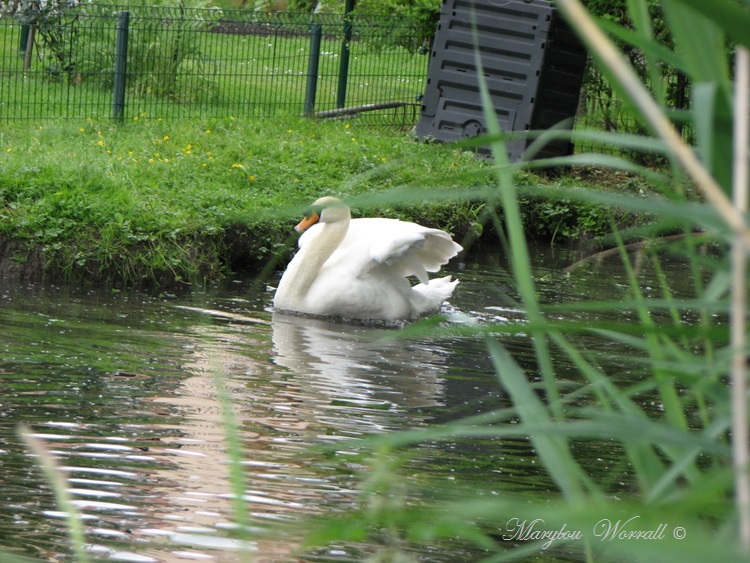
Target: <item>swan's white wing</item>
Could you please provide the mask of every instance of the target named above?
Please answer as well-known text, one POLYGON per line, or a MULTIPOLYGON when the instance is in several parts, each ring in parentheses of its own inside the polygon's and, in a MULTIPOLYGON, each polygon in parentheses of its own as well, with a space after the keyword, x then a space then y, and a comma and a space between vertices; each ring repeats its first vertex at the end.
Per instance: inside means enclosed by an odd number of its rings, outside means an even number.
POLYGON ((441 266, 445 264, 462 250, 462 246, 453 241, 450 235, 443 230, 422 228, 422 234, 424 238, 424 244, 417 249, 417 255, 428 272, 435 272, 439 271, 441 266))
POLYGON ((429 280, 427 272, 435 272, 461 250, 461 246, 454 242, 448 233, 437 229, 430 229, 413 223, 390 219, 369 218, 352 220, 347 237, 342 244, 342 250, 349 247, 356 248, 360 252, 366 252, 365 256, 371 261, 370 268, 382 265, 394 268, 404 276, 416 276, 420 282, 427 284, 429 280))
POLYGON ((425 238, 422 233, 405 230, 401 233, 389 233, 374 241, 370 249, 370 258, 376 263, 394 267, 404 276, 415 275, 421 283, 429 283, 429 277, 424 263, 419 254, 425 243, 425 238))

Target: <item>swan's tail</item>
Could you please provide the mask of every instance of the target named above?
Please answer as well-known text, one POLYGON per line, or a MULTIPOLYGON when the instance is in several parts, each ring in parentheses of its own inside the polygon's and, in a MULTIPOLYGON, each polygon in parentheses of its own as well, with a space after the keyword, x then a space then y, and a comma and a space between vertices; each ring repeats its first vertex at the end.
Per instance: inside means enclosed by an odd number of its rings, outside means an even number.
POLYGON ((450 298, 458 283, 458 280, 452 280, 451 275, 440 278, 430 280, 428 284, 421 283, 411 288, 423 298, 415 301, 414 299, 415 316, 420 316, 437 313, 440 309, 442 303, 450 298))

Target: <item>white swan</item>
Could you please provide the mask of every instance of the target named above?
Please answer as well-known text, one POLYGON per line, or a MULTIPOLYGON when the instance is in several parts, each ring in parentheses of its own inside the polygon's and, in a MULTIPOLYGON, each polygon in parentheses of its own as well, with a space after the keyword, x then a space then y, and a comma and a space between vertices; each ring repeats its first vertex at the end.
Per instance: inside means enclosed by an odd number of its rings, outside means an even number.
POLYGON ((296 227, 296 231, 306 231, 299 240, 300 249, 289 264, 280 281, 274 297, 274 306, 277 310, 324 316, 333 316, 350 319, 411 320, 437 312, 443 302, 450 297, 458 281, 452 281, 450 276, 430 280, 427 272, 436 272, 462 249, 445 231, 427 228, 414 223, 384 218, 351 219, 350 209, 340 199, 324 196, 305 211, 305 217, 296 227), (407 276, 415 276, 422 283, 412 286, 407 276))

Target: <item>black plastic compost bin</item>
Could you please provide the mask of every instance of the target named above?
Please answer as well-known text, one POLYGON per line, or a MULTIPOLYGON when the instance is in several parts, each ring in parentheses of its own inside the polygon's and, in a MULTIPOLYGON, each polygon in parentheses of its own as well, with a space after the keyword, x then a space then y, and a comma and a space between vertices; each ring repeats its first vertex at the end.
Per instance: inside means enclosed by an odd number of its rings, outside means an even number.
MULTIPOLYGON (((480 52, 482 68, 496 114, 502 131, 545 130, 568 120, 570 127, 576 112, 586 60, 586 51, 564 20, 557 13, 552 3, 544 0, 444 0, 433 46, 420 120, 416 127, 417 136, 422 140, 453 141, 482 134, 487 131, 482 107, 474 51, 480 52)), ((539 158, 571 154, 573 146, 568 140, 551 142, 534 157, 539 158)), ((531 140, 526 138, 509 140, 508 151, 512 161, 518 160, 531 140)))

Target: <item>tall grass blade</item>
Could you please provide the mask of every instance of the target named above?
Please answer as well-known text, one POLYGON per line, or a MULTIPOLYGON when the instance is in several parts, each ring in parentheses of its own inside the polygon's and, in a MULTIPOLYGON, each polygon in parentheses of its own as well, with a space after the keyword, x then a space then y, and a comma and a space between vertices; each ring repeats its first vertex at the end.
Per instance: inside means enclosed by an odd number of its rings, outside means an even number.
MULTIPOLYGON (((538 301, 522 217, 513 175, 515 168, 510 162, 506 146, 500 136, 501 130, 484 74, 480 51, 477 47, 474 52, 485 122, 489 134, 497 139, 490 144, 500 191, 500 200, 502 204, 509 247, 510 258, 514 276, 525 311, 532 326, 542 326, 544 321, 538 301)), ((542 331, 535 331, 533 341, 536 357, 544 382, 553 416, 559 419, 563 414, 559 406, 560 394, 551 359, 548 342, 542 331)), ((476 22, 474 22, 474 32, 476 35, 476 22)))
MULTIPOLYGON (((583 502, 585 488, 594 493, 598 489, 588 478, 570 453, 567 442, 563 436, 555 436, 542 432, 530 435, 538 454, 556 482, 567 498, 575 503, 583 502)), ((547 409, 537 397, 526 376, 504 347, 499 344, 494 338, 488 337, 486 341, 497 374, 501 382, 510 394, 521 418, 527 428, 536 423, 543 423, 551 421, 547 409)))
MULTIPOLYGON (((580 373, 586 377, 594 389, 600 390, 599 401, 599 407, 604 412, 612 412, 614 407, 626 416, 634 420, 646 419, 647 415, 623 392, 619 390, 606 374, 602 373, 586 360, 581 352, 559 333, 554 333, 550 336, 556 344, 574 362, 580 373)), ((640 441, 624 441, 627 456, 633 467, 641 491, 648 491, 664 472, 664 466, 659 456, 650 444, 640 441)))
POLYGON ((78 563, 86 563, 90 560, 86 548, 86 540, 81 518, 72 501, 66 480, 59 469, 55 460, 42 440, 34 435, 30 428, 22 424, 16 429, 19 436, 30 451, 36 456, 48 482, 52 488, 59 508, 65 515, 66 526, 75 558, 78 563))
POLYGON ((675 2, 693 9, 720 26, 723 31, 732 41, 750 49, 750 10, 747 9, 747 5, 735 0, 713 0, 709 2, 702 0, 672 0, 675 2))
POLYGON ((232 494, 232 502, 233 514, 241 544, 241 562, 248 563, 252 560, 251 540, 249 511, 245 498, 247 489, 244 468, 242 464, 243 456, 243 450, 240 435, 229 392, 223 378, 223 374, 216 364, 211 366, 213 374, 219 403, 221 407, 222 420, 227 446, 227 452, 229 463, 229 477, 232 494))
MULTIPOLYGON (((747 253, 750 248, 742 237, 735 235, 731 255, 732 270, 731 311, 731 331, 732 359, 731 378, 733 386, 732 397, 732 440, 734 456, 736 498, 739 517, 739 533, 742 546, 745 552, 750 552, 750 446, 750 432, 748 428, 747 369, 747 341, 747 253)), ((733 201, 739 211, 746 214, 748 207, 748 144, 750 140, 748 117, 750 110, 750 53, 747 48, 739 47, 736 56, 735 116, 734 138, 733 201)))
MULTIPOLYGON (((690 466, 696 463, 698 456, 702 453, 702 448, 696 446, 685 450, 683 454, 675 459, 669 468, 660 475, 658 479, 646 493, 645 498, 647 502, 652 503, 665 497, 673 488, 675 484, 684 472, 688 470, 690 466)), ((729 427, 729 420, 725 417, 717 417, 704 432, 710 440, 718 442, 725 433, 729 427)))
POLYGON ((653 54, 650 47, 655 44, 654 37, 653 22, 646 0, 627 0, 628 11, 633 22, 636 33, 643 37, 644 43, 649 47, 643 49, 644 56, 646 60, 647 70, 652 87, 654 89, 656 97, 660 104, 664 104, 665 100, 665 93, 662 84, 660 69, 656 58, 653 54))
POLYGON ((654 61, 660 61, 669 66, 676 69, 683 70, 682 66, 682 59, 666 46, 659 43, 652 37, 644 36, 643 34, 603 18, 597 19, 597 25, 609 35, 623 43, 649 53, 654 61))
POLYGON ((696 133, 703 162, 727 193, 731 190, 732 154, 731 84, 724 35, 719 26, 707 17, 676 0, 664 0, 662 4, 678 54, 683 60, 683 65, 693 84, 692 103, 696 133))
POLYGON ((649 356, 654 362, 653 376, 657 384, 667 420, 676 428, 687 429, 688 425, 680 399, 671 377, 668 373, 658 367, 665 358, 664 351, 659 340, 657 328, 651 315, 639 285, 637 277, 623 243, 616 229, 614 230, 623 263, 629 279, 631 291, 636 301, 641 303, 637 308, 641 326, 646 328, 645 336, 649 351, 649 356))
POLYGON ((725 97, 724 101, 728 103, 731 93, 731 84, 727 58, 724 33, 719 25, 681 0, 662 0, 661 4, 669 24, 669 29, 675 44, 675 49, 678 55, 682 59, 683 67, 697 84, 702 82, 715 84, 725 97))

